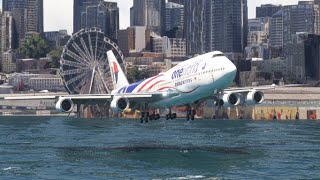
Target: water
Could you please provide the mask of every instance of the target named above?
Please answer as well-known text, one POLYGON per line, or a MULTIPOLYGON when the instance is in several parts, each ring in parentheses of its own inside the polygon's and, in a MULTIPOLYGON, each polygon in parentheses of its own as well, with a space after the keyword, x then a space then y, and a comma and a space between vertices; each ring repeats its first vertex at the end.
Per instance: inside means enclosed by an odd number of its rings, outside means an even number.
POLYGON ((56 118, 18 117, 5 118, 1 116, 0 121, 0 179, 7 179, 141 179, 297 179, 320 178, 320 121, 293 121, 287 122, 265 121, 199 121, 187 122, 183 120, 169 121, 158 121, 147 124, 141 124, 136 121, 128 120, 91 120, 56 118))

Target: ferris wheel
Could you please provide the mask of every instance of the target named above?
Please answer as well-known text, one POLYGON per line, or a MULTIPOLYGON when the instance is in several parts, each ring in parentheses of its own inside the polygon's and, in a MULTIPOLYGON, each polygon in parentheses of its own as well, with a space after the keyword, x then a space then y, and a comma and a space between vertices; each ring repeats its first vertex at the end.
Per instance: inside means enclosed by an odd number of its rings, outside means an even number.
POLYGON ((112 50, 119 63, 122 68, 124 68, 124 64, 123 55, 117 44, 108 38, 104 36, 104 33, 100 29, 96 28, 89 29, 83 29, 76 33, 71 38, 64 47, 60 62, 60 72, 65 86, 67 90, 70 94, 106 94, 110 93, 113 89, 108 59, 106 53, 107 51, 112 50))

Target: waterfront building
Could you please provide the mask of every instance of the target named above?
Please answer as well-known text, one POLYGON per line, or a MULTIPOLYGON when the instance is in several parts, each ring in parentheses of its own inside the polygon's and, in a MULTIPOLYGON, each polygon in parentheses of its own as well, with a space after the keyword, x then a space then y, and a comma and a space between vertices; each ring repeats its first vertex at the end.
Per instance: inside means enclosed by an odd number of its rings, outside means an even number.
POLYGON ((74 2, 74 14, 75 12, 74 21, 74 33, 75 33, 82 29, 96 27, 102 29, 104 35, 115 41, 117 39, 119 27, 119 9, 116 2, 107 2, 100 0, 101 1, 89 0, 85 1, 85 0, 80 1, 76 0, 74 2))
POLYGON ((253 44, 249 45, 246 47, 244 52, 246 59, 258 58, 265 59, 270 59, 272 54, 270 49, 267 43, 263 43, 259 44, 253 44))
POLYGON ((152 43, 152 51, 158 53, 164 53, 166 57, 185 57, 186 55, 186 43, 185 39, 181 38, 169 38, 165 36, 163 37, 153 37, 151 41, 152 43))
POLYGON ((30 80, 31 78, 35 78, 39 76, 38 74, 24 73, 13 73, 8 75, 8 81, 9 85, 13 86, 17 91, 28 90, 30 89, 30 80))
POLYGON ((3 53, 2 54, 2 64, 1 62, 2 68, 2 72, 7 73, 15 72, 16 70, 16 62, 15 64, 16 59, 16 55, 14 51, 15 50, 9 50, 3 53))
POLYGON ((260 7, 256 7, 256 16, 257 18, 264 17, 271 17, 276 13, 282 9, 282 6, 280 5, 266 4, 261 5, 260 7))
POLYGON ((292 40, 288 43, 287 66, 287 78, 294 82, 293 83, 297 82, 304 83, 311 81, 320 81, 320 35, 305 33, 298 33, 292 36, 292 40))
POLYGON ((55 75, 45 74, 41 74, 36 77, 34 77, 30 79, 30 89, 32 89, 38 91, 44 90, 55 91, 62 91, 65 89, 64 86, 61 76, 55 75))
POLYGON ((48 70, 48 63, 52 62, 50 61, 52 60, 48 57, 44 58, 36 59, 17 59, 16 62, 16 72, 28 72, 36 74, 46 74, 50 73, 48 70))
POLYGON ((137 26, 133 27, 130 27, 124 30, 120 30, 119 33, 118 41, 118 45, 121 50, 124 54, 126 56, 128 56, 129 53, 134 53, 143 51, 150 50, 150 32, 146 27, 142 26, 137 26))
POLYGON ((130 10, 130 22, 131 26, 145 26, 149 29, 159 34, 161 34, 163 30, 162 24, 164 23, 164 18, 165 18, 164 14, 165 8, 165 0, 134 0, 133 2, 133 6, 130 10))
POLYGON ((171 2, 168 2, 167 4, 166 2, 165 20, 165 31, 168 31, 178 27, 179 28, 183 28, 184 22, 184 6, 182 5, 171 2))
POLYGON ((269 39, 270 45, 273 47, 283 47, 283 14, 283 10, 280 10, 272 16, 270 24, 269 39))
POLYGON ((318 4, 314 4, 314 2, 312 1, 301 1, 296 5, 292 5, 284 6, 283 9, 283 33, 284 31, 283 38, 284 36, 283 41, 285 48, 285 53, 288 53, 289 50, 286 47, 291 40, 294 34, 302 32, 304 32, 312 34, 319 34, 320 32, 320 9, 318 4))

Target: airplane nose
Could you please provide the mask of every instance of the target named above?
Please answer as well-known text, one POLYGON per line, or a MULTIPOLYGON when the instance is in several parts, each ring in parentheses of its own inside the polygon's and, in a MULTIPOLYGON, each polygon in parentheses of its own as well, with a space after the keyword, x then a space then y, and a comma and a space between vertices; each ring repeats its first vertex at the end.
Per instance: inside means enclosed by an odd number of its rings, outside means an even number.
POLYGON ((237 67, 232 63, 231 67, 232 65, 231 69, 231 72, 236 73, 237 73, 237 67))
POLYGON ((229 62, 230 62, 229 66, 229 70, 228 75, 229 73, 230 78, 234 79, 237 73, 237 67, 234 65, 235 64, 230 61, 229 62))

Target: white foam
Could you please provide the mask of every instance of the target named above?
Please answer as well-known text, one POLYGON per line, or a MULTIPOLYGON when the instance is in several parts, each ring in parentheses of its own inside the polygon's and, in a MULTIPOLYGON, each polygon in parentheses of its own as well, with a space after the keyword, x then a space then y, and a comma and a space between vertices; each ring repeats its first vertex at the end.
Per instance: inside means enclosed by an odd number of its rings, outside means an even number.
POLYGON ((203 179, 207 177, 200 175, 190 175, 183 177, 172 178, 169 180, 183 180, 198 179, 203 179))
POLYGON ((16 167, 9 167, 7 168, 3 168, 3 171, 15 170, 20 169, 22 168, 16 167))

